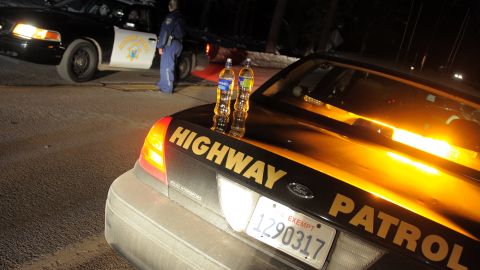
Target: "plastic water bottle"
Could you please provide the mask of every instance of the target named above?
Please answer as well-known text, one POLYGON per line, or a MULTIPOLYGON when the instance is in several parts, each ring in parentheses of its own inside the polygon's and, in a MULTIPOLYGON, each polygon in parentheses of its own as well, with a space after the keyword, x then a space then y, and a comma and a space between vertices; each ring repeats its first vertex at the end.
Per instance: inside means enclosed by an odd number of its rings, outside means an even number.
POLYGON ((232 68, 232 61, 229 57, 225 64, 225 68, 221 71, 219 75, 219 79, 217 88, 217 92, 216 105, 214 110, 213 125, 211 129, 218 132, 225 133, 229 119, 230 111, 230 106, 231 100, 235 78, 234 72, 232 68))
POLYGON ((239 74, 238 85, 237 97, 234 106, 233 118, 230 132, 229 133, 234 136, 241 137, 245 134, 245 122, 248 114, 249 106, 249 99, 252 89, 254 82, 254 73, 251 67, 251 60, 247 57, 245 64, 241 70, 239 74))

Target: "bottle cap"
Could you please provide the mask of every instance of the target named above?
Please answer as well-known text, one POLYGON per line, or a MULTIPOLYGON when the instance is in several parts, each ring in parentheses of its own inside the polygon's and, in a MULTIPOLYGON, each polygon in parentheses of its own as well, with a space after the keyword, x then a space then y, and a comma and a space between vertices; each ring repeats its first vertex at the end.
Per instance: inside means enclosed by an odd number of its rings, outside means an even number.
POLYGON ((227 61, 228 63, 232 63, 232 59, 231 58, 227 58, 227 61))

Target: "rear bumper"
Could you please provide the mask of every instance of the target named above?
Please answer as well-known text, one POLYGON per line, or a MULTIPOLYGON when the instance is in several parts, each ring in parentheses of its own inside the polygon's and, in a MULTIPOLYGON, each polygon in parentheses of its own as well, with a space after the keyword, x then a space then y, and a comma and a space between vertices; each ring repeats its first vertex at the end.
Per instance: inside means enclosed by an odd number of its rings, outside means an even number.
POLYGON ((0 35, 0 54, 36 63, 43 64, 48 64, 55 65, 60 63, 64 50, 60 46, 59 42, 44 41, 40 40, 26 39, 17 38, 9 35, 0 35))
POLYGON ((191 212, 160 194, 136 176, 135 171, 132 169, 116 179, 110 188, 106 205, 105 237, 110 246, 123 255, 133 264, 142 269, 279 269, 287 267, 274 258, 273 253, 269 256, 248 245, 244 242, 198 217, 191 212))

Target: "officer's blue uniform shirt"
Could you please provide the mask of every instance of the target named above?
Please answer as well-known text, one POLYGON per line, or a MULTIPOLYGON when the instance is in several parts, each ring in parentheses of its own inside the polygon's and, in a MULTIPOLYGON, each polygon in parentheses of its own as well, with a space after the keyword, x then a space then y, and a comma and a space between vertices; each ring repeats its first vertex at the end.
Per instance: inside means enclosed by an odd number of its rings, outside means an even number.
POLYGON ((184 23, 180 13, 178 10, 176 10, 166 15, 165 19, 162 23, 158 41, 157 44, 157 48, 165 48, 169 36, 171 35, 177 40, 182 40, 184 36, 184 23))
POLYGON ((167 14, 162 24, 157 44, 157 48, 163 48, 163 54, 161 55, 160 72, 160 80, 157 84, 157 87, 164 92, 171 93, 173 90, 175 63, 176 58, 179 56, 183 48, 182 41, 184 34, 184 22, 179 11, 175 10, 167 14), (169 36, 174 37, 169 46, 168 42, 169 36))

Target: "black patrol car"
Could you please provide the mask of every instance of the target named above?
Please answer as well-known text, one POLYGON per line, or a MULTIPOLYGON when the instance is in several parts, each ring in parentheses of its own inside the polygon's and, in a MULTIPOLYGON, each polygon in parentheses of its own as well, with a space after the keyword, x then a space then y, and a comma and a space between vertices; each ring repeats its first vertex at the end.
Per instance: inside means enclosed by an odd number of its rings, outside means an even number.
MULTIPOLYGON (((5 7, 0 8, 0 54, 37 63, 56 65, 58 73, 63 79, 73 82, 82 82, 91 80, 97 70, 134 69, 149 69, 156 55, 156 48, 157 36, 161 20, 165 14, 151 2, 144 2, 128 0, 63 0, 55 3, 47 1, 45 8, 5 7)), ((184 51, 179 61, 178 68, 178 76, 183 79, 189 74, 196 61, 197 56, 202 54, 203 49, 200 43, 191 41, 184 44, 184 51)))
POLYGON ((212 131, 214 104, 203 105, 162 118, 150 129, 135 165, 112 183, 106 204, 105 236, 109 244, 140 269, 277 269, 441 270, 467 270, 480 269, 478 254, 480 247, 480 99, 477 91, 460 85, 451 85, 379 65, 369 59, 343 55, 311 55, 294 63, 274 76, 251 95, 249 114, 241 114, 240 122, 245 123, 245 135, 241 137, 212 131))

